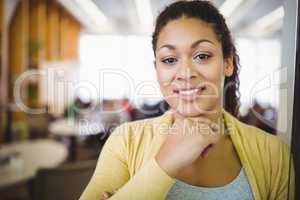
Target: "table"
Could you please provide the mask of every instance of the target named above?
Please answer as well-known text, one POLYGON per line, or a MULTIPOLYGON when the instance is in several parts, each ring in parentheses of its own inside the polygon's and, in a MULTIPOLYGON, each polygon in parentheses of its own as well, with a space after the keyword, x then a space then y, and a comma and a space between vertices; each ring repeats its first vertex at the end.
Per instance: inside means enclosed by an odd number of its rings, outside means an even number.
POLYGON ((26 181, 34 177, 36 173, 39 168, 52 168, 57 166, 67 159, 67 148, 62 144, 53 140, 47 139, 38 139, 36 140, 22 141, 4 145, 0 147, 0 156, 4 156, 16 152, 20 155, 18 159, 20 164, 17 168, 15 167, 10 167, 4 170, 0 170, 0 187, 4 187, 8 186, 24 181, 26 181))
POLYGON ((83 136, 94 135, 99 134, 99 133, 104 131, 104 127, 102 126, 101 122, 94 122, 82 120, 76 121, 78 120, 70 119, 61 119, 53 122, 49 125, 49 129, 50 133, 57 135, 64 136, 83 136))
POLYGON ((49 132, 54 135, 62 137, 68 137, 70 140, 70 145, 69 149, 70 155, 70 161, 72 162, 76 160, 77 151, 76 153, 77 145, 77 137, 82 136, 95 135, 104 132, 104 127, 98 122, 94 122, 82 120, 77 121, 71 118, 72 119, 63 119, 57 120, 53 122, 49 125, 49 132))

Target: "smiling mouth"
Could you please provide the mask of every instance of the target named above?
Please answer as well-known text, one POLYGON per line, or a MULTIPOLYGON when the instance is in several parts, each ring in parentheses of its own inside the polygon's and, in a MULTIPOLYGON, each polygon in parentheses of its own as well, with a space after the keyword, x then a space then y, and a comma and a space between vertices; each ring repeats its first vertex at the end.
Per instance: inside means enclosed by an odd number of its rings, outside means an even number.
POLYGON ((205 89, 206 91, 206 86, 200 86, 202 87, 199 87, 195 88, 197 87, 187 88, 177 89, 173 90, 174 93, 178 95, 179 98, 183 100, 190 101, 194 100, 202 94, 205 89))

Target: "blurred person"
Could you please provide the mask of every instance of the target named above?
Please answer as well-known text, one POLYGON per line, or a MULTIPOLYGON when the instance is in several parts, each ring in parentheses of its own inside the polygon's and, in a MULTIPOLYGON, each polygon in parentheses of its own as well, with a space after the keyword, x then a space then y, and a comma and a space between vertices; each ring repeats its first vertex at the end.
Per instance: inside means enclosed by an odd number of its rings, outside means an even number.
POLYGON ((80 199, 85 200, 113 199, 132 200, 187 199, 221 199, 225 200, 276 199, 287 199, 289 195, 293 199, 293 170, 289 179, 289 161, 290 157, 288 147, 275 136, 241 122, 237 119, 239 107, 239 95, 238 91, 239 83, 238 73, 239 69, 239 59, 230 33, 223 17, 215 7, 208 1, 177 1, 164 9, 157 18, 152 43, 155 56, 155 64, 158 80, 162 94, 170 107, 170 111, 159 117, 127 123, 120 126, 114 131, 107 141, 99 158, 94 174, 80 199), (292 182, 289 190, 289 180, 292 182))
POLYGON ((144 113, 144 118, 148 118, 161 116, 163 114, 169 109, 169 106, 165 100, 163 100, 153 104, 155 105, 145 103, 142 107, 140 111, 144 113))
POLYGON ((106 133, 108 134, 115 128, 121 124, 125 122, 131 121, 130 120, 130 116, 127 112, 127 110, 123 107, 122 102, 123 101, 115 100, 103 100, 102 107, 100 115, 101 115, 101 120, 102 126, 103 126, 106 133))
POLYGON ((255 126, 265 131, 274 135, 276 135, 277 114, 277 110, 273 107, 269 105, 270 106, 265 107, 260 104, 256 101, 254 101, 254 104, 248 109, 246 114, 242 116, 239 117, 239 120, 247 124, 255 126))
POLYGON ((120 103, 121 104, 121 108, 123 109, 126 114, 127 112, 128 117, 128 121, 131 121, 133 117, 133 107, 130 102, 128 98, 123 98, 120 103))
POLYGON ((90 101, 86 102, 81 99, 80 97, 76 97, 72 103, 65 108, 64 113, 64 117, 69 118, 78 118, 82 109, 86 109, 90 107, 91 103, 90 101))

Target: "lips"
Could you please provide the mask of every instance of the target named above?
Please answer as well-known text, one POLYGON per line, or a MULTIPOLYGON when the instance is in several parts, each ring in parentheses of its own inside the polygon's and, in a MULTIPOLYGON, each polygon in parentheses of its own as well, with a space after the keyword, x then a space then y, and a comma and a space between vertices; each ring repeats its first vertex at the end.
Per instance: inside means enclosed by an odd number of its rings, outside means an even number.
POLYGON ((194 89, 188 89, 178 90, 178 93, 182 95, 194 95, 198 93, 200 89, 198 88, 194 89))
POLYGON ((200 87, 192 87, 186 88, 174 89, 174 93, 178 95, 179 98, 183 100, 190 101, 194 100, 201 95, 206 88, 206 86, 202 86, 200 87))

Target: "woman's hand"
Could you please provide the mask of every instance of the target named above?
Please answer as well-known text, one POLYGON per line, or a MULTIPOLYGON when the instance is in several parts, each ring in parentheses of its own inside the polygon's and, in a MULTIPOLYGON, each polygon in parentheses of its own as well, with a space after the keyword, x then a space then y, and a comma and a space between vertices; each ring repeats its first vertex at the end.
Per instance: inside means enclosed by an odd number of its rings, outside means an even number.
POLYGON ((105 193, 102 193, 100 200, 107 200, 113 195, 107 192, 103 192, 105 193))
POLYGON ((204 117, 199 117, 185 118, 178 113, 175 112, 173 115, 173 119, 174 123, 167 136, 156 157, 158 164, 165 170, 167 174, 173 177, 176 177, 176 174, 182 169, 190 165, 200 157, 200 156, 205 157, 207 154, 209 148, 210 148, 218 142, 221 136, 219 133, 219 129, 217 124, 204 117))

